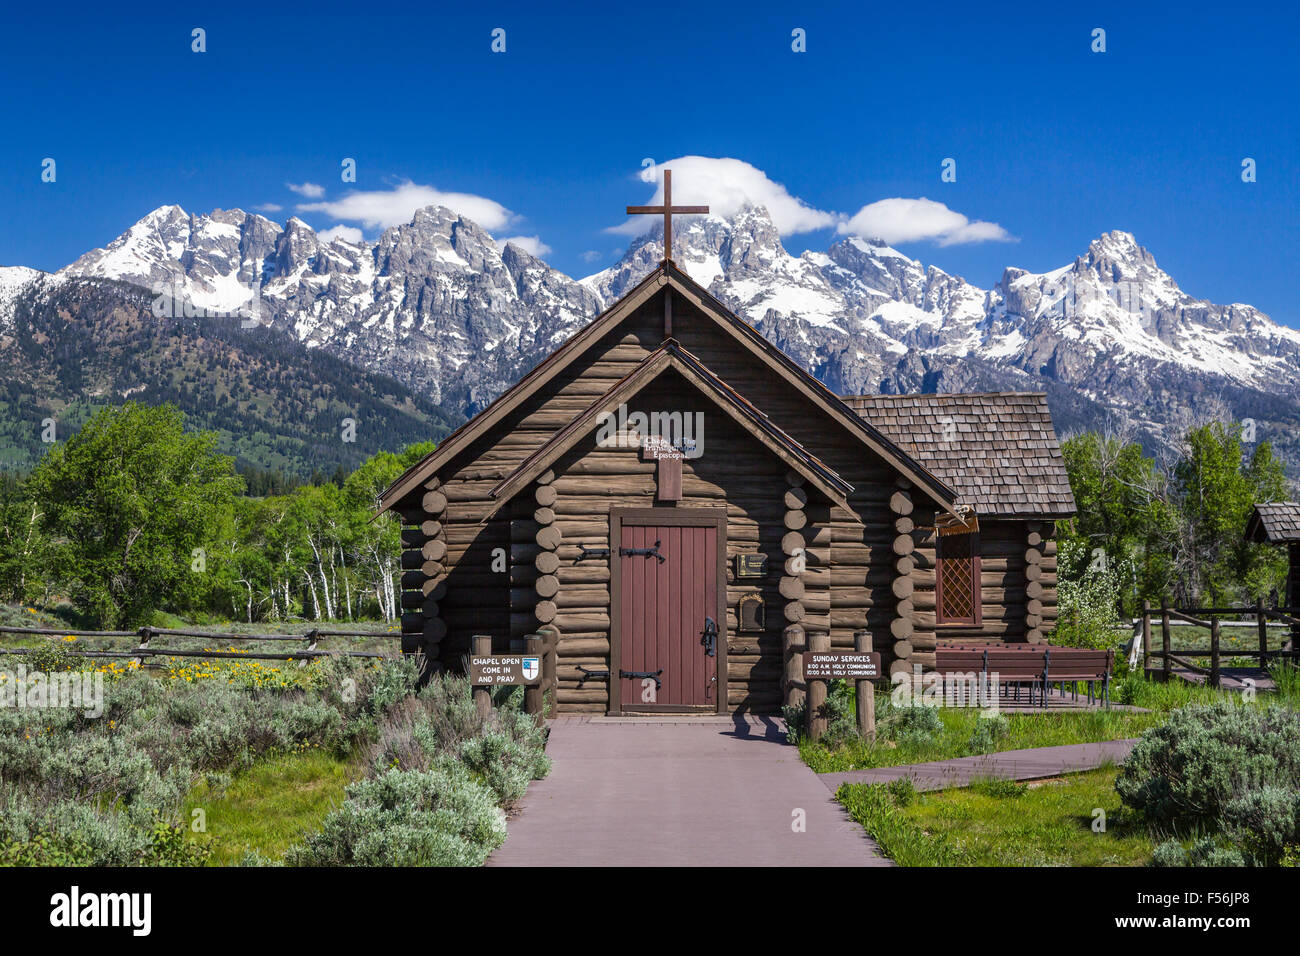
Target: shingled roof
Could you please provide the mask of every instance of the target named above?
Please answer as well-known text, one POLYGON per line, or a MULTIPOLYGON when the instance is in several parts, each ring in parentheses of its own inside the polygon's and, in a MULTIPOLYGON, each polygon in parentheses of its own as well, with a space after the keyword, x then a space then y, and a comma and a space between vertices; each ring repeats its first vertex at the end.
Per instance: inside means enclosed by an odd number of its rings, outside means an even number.
POLYGON ((1246 535, 1248 540, 1276 543, 1300 542, 1300 503, 1295 502, 1255 503, 1253 514, 1247 524, 1246 535))
POLYGON ((970 506, 980 516, 1034 516, 1067 517, 1077 510, 1044 393, 995 392, 997 393, 845 396, 842 400, 933 474, 957 491, 959 504, 970 506))

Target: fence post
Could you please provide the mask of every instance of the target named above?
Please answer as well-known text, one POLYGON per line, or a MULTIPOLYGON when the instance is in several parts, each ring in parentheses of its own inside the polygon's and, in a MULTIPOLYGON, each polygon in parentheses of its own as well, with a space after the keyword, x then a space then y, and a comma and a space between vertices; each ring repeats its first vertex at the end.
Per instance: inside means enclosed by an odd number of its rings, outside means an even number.
MULTIPOLYGON (((146 651, 152 634, 152 628, 145 626, 140 628, 138 632, 141 639, 137 649, 139 651, 146 651)), ((138 667, 144 667, 144 657, 140 656, 133 659, 138 667)))
MULTIPOLYGON (((477 712, 481 717, 488 718, 491 713, 491 692, 487 687, 473 686, 473 697, 477 712)), ((473 635, 471 642, 471 656, 490 656, 492 651, 492 638, 488 635, 473 635)))
POLYGON ((1220 687, 1220 625, 1218 616, 1211 616, 1211 653, 1210 676, 1210 686, 1216 688, 1220 687))
MULTIPOLYGON (((533 715, 538 724, 542 724, 544 717, 544 710, 545 676, 543 671, 537 684, 525 686, 525 710, 528 714, 533 715)), ((542 634, 535 633, 527 635, 524 639, 524 653, 529 656, 542 657, 544 651, 542 634)))
POLYGON ((1162 680, 1167 683, 1171 676, 1171 629, 1168 599, 1162 597, 1161 605, 1162 627, 1162 680))
MULTIPOLYGON (((828 684, 826 680, 815 679, 807 681, 807 705, 808 733, 811 740, 816 741, 825 733, 827 726, 826 704, 828 684)), ((809 632, 807 636, 807 646, 809 651, 820 653, 828 653, 831 649, 831 640, 828 632, 809 632)))
POLYGON ((1260 656, 1260 667, 1264 669, 1267 665, 1268 647, 1267 629, 1268 629, 1264 598, 1260 595, 1256 602, 1257 625, 1260 656))
MULTIPOLYGON (((869 680, 857 680, 856 685, 856 708, 857 726, 859 734, 864 740, 874 741, 876 726, 875 718, 874 683, 869 680)), ((855 632, 855 650, 859 653, 870 653, 873 649, 872 635, 870 631, 862 630, 855 632)))
MULTIPOLYGON (((307 645, 306 651, 312 651, 316 650, 319 636, 317 628, 314 628, 306 635, 307 645)), ((298 663, 299 668, 305 667, 309 662, 310 658, 303 657, 298 663)))
POLYGON ((1144 676, 1150 671, 1151 638, 1151 607, 1149 599, 1144 598, 1142 602, 1142 647, 1144 676))

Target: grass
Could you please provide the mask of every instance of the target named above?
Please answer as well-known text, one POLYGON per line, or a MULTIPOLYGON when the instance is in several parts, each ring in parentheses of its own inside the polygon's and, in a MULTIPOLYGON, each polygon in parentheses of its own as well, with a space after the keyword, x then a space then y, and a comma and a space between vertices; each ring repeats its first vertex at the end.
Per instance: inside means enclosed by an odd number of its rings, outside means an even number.
POLYGON ((1112 740, 1138 736, 1163 720, 1161 714, 1114 710, 1036 714, 1006 714, 1006 732, 994 741, 992 749, 969 746, 981 718, 975 709, 939 708, 938 714, 943 726, 942 732, 933 739, 915 743, 898 743, 884 738, 872 744, 854 737, 838 745, 814 743, 802 737, 799 743, 801 756, 811 769, 819 773, 886 767, 966 756, 980 753, 1112 740))
POLYGON ((343 801, 345 785, 363 776, 357 763, 319 751, 272 756, 236 776, 227 787, 214 789, 203 782, 191 791, 183 809, 183 819, 193 821, 195 810, 203 810, 207 833, 190 834, 191 839, 209 841, 213 851, 209 865, 222 866, 238 865, 249 850, 278 861, 290 845, 319 829, 327 813, 343 801))
POLYGON ((1121 806, 1113 785, 1118 771, 1112 766, 1033 786, 1003 781, 978 782, 969 787, 914 796, 906 787, 846 783, 838 789, 837 798, 880 845, 883 852, 901 866, 1145 866, 1161 837, 1136 821, 1121 806), (1098 810, 1104 813, 1105 831, 1093 832, 1098 810))
MULTIPOLYGON (((1169 712, 1192 703, 1208 703, 1222 698, 1246 704, 1241 694, 1175 680, 1165 683, 1145 679, 1140 673, 1127 673, 1111 684, 1112 702, 1143 708, 1149 713, 1112 709, 1091 711, 1004 714, 1007 730, 991 743, 976 746, 972 738, 981 719, 974 708, 937 708, 943 731, 930 739, 917 742, 897 742, 889 739, 887 730, 872 744, 852 736, 845 740, 814 743, 802 737, 798 744, 804 762, 817 773, 836 772, 894 766, 1011 750, 1113 740, 1140 736, 1147 730, 1162 723, 1169 712)), ((1274 701, 1300 708, 1300 669, 1284 663, 1275 665, 1271 673, 1277 685, 1277 692, 1257 695, 1255 703, 1274 701)), ((885 711, 887 695, 877 693, 877 714, 885 711)))

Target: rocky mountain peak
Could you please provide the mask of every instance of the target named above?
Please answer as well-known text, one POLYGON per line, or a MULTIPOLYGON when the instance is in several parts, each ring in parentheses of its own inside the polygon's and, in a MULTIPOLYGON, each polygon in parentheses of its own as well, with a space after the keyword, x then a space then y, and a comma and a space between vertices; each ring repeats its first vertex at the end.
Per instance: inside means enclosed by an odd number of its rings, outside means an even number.
MULTIPOLYGON (((1272 407, 1257 396, 1273 395, 1300 420, 1300 333, 1277 325, 1251 306, 1211 304, 1183 293, 1131 233, 1115 230, 1096 237, 1074 261, 1041 274, 1010 266, 990 290, 920 262, 875 238, 838 237, 827 251, 791 255, 765 207, 750 204, 731 216, 682 216, 674 222, 677 265, 829 386, 842 393, 952 390, 1046 389, 1074 409, 1093 408, 1163 441, 1205 396, 1236 396, 1238 414, 1263 421, 1272 407)), ((161 280, 177 283, 196 305, 232 309, 258 293, 270 327, 368 369, 384 372, 458 412, 472 414, 658 265, 663 255, 661 223, 652 216, 616 264, 578 283, 512 243, 502 246, 475 222, 444 206, 426 206, 372 241, 324 243, 308 225, 293 217, 282 226, 237 209, 192 216, 176 205, 157 208, 104 248, 91 251, 61 273, 116 278, 147 287, 161 280)), ((10 273, 0 287, 31 281, 10 273)))

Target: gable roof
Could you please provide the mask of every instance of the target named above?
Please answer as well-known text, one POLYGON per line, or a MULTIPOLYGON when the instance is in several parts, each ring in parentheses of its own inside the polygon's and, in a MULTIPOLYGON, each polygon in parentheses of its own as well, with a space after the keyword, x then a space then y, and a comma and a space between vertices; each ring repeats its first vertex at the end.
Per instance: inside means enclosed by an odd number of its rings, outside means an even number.
POLYGON ((771 421, 760 411, 677 342, 670 339, 644 359, 635 369, 615 384, 523 461, 515 470, 492 489, 489 495, 497 501, 483 521, 595 428, 602 413, 611 411, 671 368, 694 385, 734 421, 827 497, 833 503, 847 508, 846 495, 853 490, 852 486, 771 421))
POLYGON ((872 395, 845 397, 846 402, 924 466, 957 489, 959 503, 972 507, 978 515, 1067 517, 1077 510, 1044 393, 997 392, 970 394, 872 395))
POLYGON ((1272 543, 1283 543, 1300 542, 1300 502, 1257 503, 1247 524, 1245 536, 1248 540, 1272 543))
POLYGON ((744 348, 790 382, 798 390, 945 509, 950 512, 957 497, 954 488, 917 462, 884 434, 849 408, 833 393, 678 268, 674 262, 664 261, 632 290, 572 336, 484 410, 452 433, 430 454, 403 473, 380 497, 379 511, 390 509, 434 474, 459 451, 480 437, 581 355, 585 349, 656 294, 669 287, 709 315, 744 348))

